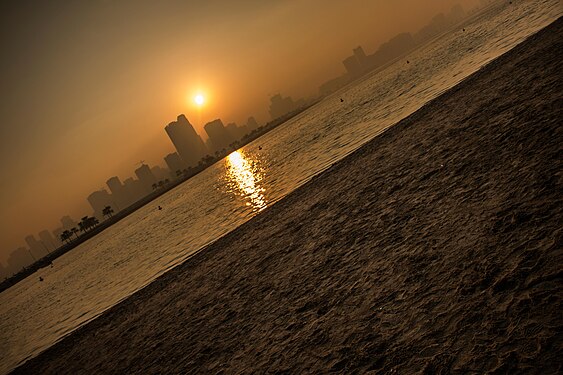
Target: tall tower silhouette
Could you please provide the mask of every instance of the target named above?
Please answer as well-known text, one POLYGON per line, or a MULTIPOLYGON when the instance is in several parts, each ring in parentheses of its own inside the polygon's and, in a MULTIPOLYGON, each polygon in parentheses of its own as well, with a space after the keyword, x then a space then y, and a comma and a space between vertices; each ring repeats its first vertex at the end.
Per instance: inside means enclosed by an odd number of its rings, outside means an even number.
POLYGON ((217 152, 218 151, 224 148, 227 149, 231 143, 235 140, 229 133, 220 119, 215 120, 210 122, 205 125, 204 128, 210 139, 212 144, 217 152))
POLYGON ((185 116, 182 114, 177 117, 177 121, 172 122, 165 127, 165 130, 183 161, 189 166, 197 166, 198 162, 206 155, 207 151, 205 145, 200 137, 185 116))
POLYGON ((140 167, 135 170, 135 173, 142 185, 145 191, 148 193, 152 192, 153 189, 152 185, 158 182, 149 166, 143 163, 140 167))

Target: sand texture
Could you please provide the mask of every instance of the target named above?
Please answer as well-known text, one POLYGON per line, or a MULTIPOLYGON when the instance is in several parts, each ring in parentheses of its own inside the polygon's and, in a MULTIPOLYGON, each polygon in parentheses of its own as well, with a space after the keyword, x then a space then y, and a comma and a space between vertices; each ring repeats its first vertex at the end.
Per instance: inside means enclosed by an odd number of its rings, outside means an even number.
POLYGON ((562 374, 562 284, 563 100, 561 78, 563 70, 563 20, 559 20, 392 128, 236 230, 16 370, 16 374, 170 374, 336 373, 512 374, 523 373, 562 374))

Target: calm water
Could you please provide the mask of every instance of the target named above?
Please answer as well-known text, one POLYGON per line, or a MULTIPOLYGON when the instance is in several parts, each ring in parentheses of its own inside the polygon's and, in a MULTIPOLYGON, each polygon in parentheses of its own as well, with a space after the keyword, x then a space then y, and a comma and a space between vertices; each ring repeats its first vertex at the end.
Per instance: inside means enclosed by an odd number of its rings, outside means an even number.
POLYGON ((560 16, 563 12, 558 0, 524 1, 489 12, 465 26, 466 32, 460 30, 441 38, 409 55, 410 65, 405 63, 406 58, 344 89, 188 181, 55 261, 55 267, 42 270, 6 291, 0 294, 0 373, 5 373, 20 363, 44 350, 69 333, 149 283, 163 273, 179 264, 202 247, 235 228, 281 198, 424 104, 560 16), (162 211, 155 209, 159 205, 163 207, 162 211), (45 282, 37 281, 41 275, 45 282))

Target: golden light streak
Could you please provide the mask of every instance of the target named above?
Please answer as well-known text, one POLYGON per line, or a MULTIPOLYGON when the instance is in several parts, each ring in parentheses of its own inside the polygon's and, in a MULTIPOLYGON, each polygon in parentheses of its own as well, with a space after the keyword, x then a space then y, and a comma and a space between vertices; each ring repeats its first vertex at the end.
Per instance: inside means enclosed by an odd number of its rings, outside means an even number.
POLYGON ((267 203, 264 194, 265 189, 260 184, 261 179, 262 179, 258 169, 254 167, 252 163, 239 151, 235 151, 226 158, 227 168, 227 178, 236 193, 244 198, 248 200, 247 205, 252 207, 254 211, 260 211, 267 207, 267 203))

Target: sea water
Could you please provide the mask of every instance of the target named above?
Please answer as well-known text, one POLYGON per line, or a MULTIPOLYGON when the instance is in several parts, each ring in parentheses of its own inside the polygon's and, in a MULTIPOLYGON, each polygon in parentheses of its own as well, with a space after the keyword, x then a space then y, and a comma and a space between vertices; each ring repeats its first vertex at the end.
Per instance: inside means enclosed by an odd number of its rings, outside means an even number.
POLYGON ((529 0, 504 4, 486 11, 449 33, 445 34, 381 70, 376 71, 349 85, 259 139, 237 151, 64 255, 56 259, 52 268, 44 268, 0 294, 0 373, 5 373, 51 346, 65 336, 148 284, 160 275, 181 263, 202 248, 251 218, 423 105, 559 17, 562 11, 558 0, 529 0))

